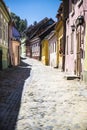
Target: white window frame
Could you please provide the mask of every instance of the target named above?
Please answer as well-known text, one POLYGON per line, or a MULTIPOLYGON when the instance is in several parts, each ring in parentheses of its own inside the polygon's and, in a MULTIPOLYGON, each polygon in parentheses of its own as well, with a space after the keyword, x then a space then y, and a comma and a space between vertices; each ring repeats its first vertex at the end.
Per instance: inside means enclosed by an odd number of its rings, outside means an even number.
POLYGON ((74 32, 72 30, 71 37, 71 54, 75 53, 74 52, 74 32))
POLYGON ((2 35, 1 33, 2 37, 1 39, 0 37, 0 44, 2 44, 8 47, 8 24, 5 19, 3 15, 2 15, 0 11, 0 15, 1 25, 0 27, 2 31, 1 30, 2 35))
POLYGON ((78 0, 78 7, 80 7, 80 6, 83 2, 83 0, 78 0))
POLYGON ((68 56, 69 52, 69 44, 68 46, 69 42, 69 36, 67 34, 66 41, 67 39, 66 43, 67 41, 66 45, 67 43, 66 48, 66 53, 68 56))
POLYGON ((0 25, 1 33, 0 44, 2 44, 2 15, 0 11, 0 15, 1 27, 0 25))

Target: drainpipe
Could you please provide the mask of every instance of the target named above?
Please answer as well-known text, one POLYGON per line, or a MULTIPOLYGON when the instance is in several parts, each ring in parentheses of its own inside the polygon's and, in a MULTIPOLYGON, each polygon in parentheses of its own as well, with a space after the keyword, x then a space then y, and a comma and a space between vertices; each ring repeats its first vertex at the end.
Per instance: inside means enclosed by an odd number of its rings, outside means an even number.
POLYGON ((80 60, 80 65, 79 68, 80 66, 79 77, 81 77, 81 24, 80 27, 80 54, 79 52, 80 60))

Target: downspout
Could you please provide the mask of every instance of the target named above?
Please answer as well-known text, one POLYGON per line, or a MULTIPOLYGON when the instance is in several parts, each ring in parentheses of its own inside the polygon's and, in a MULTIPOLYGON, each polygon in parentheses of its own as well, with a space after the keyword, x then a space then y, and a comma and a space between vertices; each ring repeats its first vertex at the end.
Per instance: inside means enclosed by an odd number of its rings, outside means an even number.
POLYGON ((64 0, 63 1, 63 52, 62 65, 62 71, 65 71, 65 48, 66 44, 65 46, 66 42, 66 26, 65 13, 65 5, 64 0))

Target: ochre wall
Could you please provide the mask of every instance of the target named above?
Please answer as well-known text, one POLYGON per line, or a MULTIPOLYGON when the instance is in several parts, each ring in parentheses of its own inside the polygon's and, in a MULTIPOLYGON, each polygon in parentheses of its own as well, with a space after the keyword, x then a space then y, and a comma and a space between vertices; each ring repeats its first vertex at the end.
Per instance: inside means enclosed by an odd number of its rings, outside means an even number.
POLYGON ((47 41, 46 39, 42 41, 42 63, 44 63, 46 65, 50 64, 49 63, 48 50, 48 39, 47 41))

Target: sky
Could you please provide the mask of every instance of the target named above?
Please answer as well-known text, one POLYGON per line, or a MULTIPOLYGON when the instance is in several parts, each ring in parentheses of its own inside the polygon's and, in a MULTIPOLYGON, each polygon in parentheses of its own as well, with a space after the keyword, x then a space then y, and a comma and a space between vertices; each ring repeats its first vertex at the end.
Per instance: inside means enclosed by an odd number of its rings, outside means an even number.
POLYGON ((57 13, 57 11, 61 2, 60 0, 4 0, 5 3, 8 8, 9 6, 10 11, 14 13, 18 16, 20 16, 21 19, 27 19, 28 25, 30 25, 34 23, 34 21, 40 22, 38 21, 40 21, 44 18, 46 17, 51 18, 53 18, 53 20, 57 21, 56 15, 57 13))

